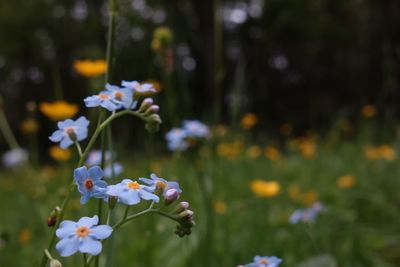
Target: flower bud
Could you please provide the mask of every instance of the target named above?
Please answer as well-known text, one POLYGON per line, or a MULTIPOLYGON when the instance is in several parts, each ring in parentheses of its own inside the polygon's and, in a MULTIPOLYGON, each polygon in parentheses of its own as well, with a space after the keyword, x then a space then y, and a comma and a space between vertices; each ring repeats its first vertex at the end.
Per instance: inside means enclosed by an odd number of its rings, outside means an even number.
POLYGON ((194 214, 194 212, 190 210, 185 210, 183 211, 176 216, 180 219, 192 219, 194 214))
POLYGON ((177 190, 175 189, 168 189, 165 193, 164 197, 165 199, 165 205, 169 205, 170 204, 179 198, 179 194, 177 190))
POLYGON ((158 113, 160 108, 159 107, 158 105, 151 105, 145 112, 144 114, 147 116, 149 116, 153 114, 157 114, 158 113))
POLYGON ((59 261, 55 259, 51 259, 50 262, 50 267, 62 267, 62 265, 59 261))
POLYGON ((184 201, 183 201, 179 203, 178 203, 174 209, 172 210, 171 214, 178 214, 185 210, 189 208, 189 203, 184 201))
POLYGON ((72 128, 66 128, 65 130, 71 140, 75 142, 76 140, 77 142, 77 136, 74 129, 72 128))
POLYGON ((144 112, 149 108, 150 108, 153 103, 153 99, 151 98, 145 98, 142 102, 138 111, 138 112, 142 113, 140 112, 144 112))

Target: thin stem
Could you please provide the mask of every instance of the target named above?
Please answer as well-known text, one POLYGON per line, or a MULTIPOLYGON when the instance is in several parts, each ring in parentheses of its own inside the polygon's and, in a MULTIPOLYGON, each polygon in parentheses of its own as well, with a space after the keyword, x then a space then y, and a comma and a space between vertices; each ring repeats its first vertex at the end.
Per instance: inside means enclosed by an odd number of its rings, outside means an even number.
POLYGON ((87 254, 85 253, 83 253, 83 265, 84 267, 88 267, 90 264, 87 260, 87 254))
POLYGON ((80 159, 82 156, 82 150, 80 144, 76 141, 74 142, 78 152, 80 159))
POLYGON ((46 256, 47 256, 49 260, 52 260, 53 258, 47 249, 45 249, 44 252, 46 256))
POLYGON ((110 81, 110 76, 113 74, 111 73, 113 62, 114 46, 116 23, 117 11, 117 1, 115 0, 109 0, 109 9, 110 15, 108 25, 107 49, 106 54, 107 67, 107 71, 105 77, 105 83, 111 82, 110 81))
POLYGON ((6 141, 10 147, 12 149, 16 149, 20 148, 20 146, 17 141, 13 133, 6 117, 4 113, 3 107, 1 101, 2 101, 0 98, 0 129, 2 132, 4 136, 6 141))

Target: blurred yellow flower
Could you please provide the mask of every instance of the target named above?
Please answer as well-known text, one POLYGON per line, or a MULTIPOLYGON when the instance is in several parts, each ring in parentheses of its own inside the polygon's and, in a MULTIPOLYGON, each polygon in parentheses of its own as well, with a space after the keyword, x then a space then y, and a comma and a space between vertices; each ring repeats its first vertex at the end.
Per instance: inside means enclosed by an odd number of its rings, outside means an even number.
POLYGON ((267 198, 276 196, 280 191, 280 184, 276 181, 265 181, 267 180, 255 179, 257 180, 253 180, 250 184, 250 187, 252 191, 256 196, 263 197, 267 198))
POLYGON ((23 120, 20 126, 20 128, 23 134, 27 135, 31 135, 37 133, 39 126, 36 120, 32 118, 25 118, 27 119, 23 120))
POLYGON ((364 105, 366 106, 362 107, 361 111, 362 115, 366 118, 371 118, 375 116, 376 116, 377 112, 377 110, 375 106, 373 105, 364 105))
POLYGON ((217 154, 222 157, 225 157, 230 160, 235 160, 241 152, 243 147, 243 143, 239 140, 235 140, 234 142, 230 143, 224 143, 218 144, 217 149, 217 154))
POLYGON ((50 147, 49 152, 50 156, 55 160, 60 161, 66 161, 70 159, 72 154, 70 150, 68 149, 61 149, 59 146, 55 145, 50 147))
POLYGON ((395 159, 396 157, 396 152, 393 147, 387 144, 383 144, 385 145, 377 146, 378 147, 368 146, 364 147, 364 156, 369 160, 377 160, 382 158, 383 159, 390 161, 395 159))
POLYGON ((302 202, 307 205, 311 205, 317 201, 318 199, 318 193, 315 191, 312 190, 302 193, 302 202))
POLYGON ((298 140, 298 148, 300 152, 303 157, 309 159, 314 157, 316 153, 316 143, 314 139, 310 138, 301 138, 299 139, 298 140))
POLYGON ((267 146, 265 150, 265 155, 269 160, 273 161, 277 161, 281 159, 281 155, 280 151, 276 148, 272 146, 267 146))
POLYGON ((73 117, 78 111, 78 105, 69 103, 64 101, 56 101, 51 103, 45 102, 40 103, 39 108, 42 113, 49 118, 55 121, 57 121, 67 119, 73 117))
POLYGON ((32 232, 28 229, 22 229, 19 233, 19 234, 18 238, 21 245, 25 245, 29 243, 31 241, 32 237, 32 232))
POLYGON ((75 71, 81 75, 88 78, 96 77, 101 75, 105 73, 107 69, 107 65, 106 61, 102 60, 75 60, 73 64, 75 71))
POLYGON ((227 210, 227 207, 225 202, 219 200, 214 203, 214 209, 216 213, 221 214, 225 214, 227 210))
POLYGON ((385 144, 386 145, 381 145, 379 148, 380 156, 386 160, 390 161, 395 159, 396 157, 396 153, 393 147, 389 145, 385 144))
POLYGON ((336 183, 339 188, 349 188, 353 187, 356 183, 356 178, 352 175, 342 175, 344 176, 340 176, 337 180, 336 183))
POLYGON ((253 113, 246 113, 241 119, 240 124, 242 128, 247 130, 253 128, 259 121, 259 119, 257 115, 253 113))
POLYGON ((254 159, 260 157, 262 153, 262 149, 258 146, 255 145, 251 146, 247 149, 247 156, 250 158, 254 159))

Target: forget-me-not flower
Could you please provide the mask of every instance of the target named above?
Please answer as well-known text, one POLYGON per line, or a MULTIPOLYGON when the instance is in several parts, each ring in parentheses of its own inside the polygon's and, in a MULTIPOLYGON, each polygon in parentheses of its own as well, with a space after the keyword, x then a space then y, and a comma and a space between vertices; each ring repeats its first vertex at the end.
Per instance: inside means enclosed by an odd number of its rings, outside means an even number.
POLYGON ((189 146, 189 144, 186 139, 187 137, 187 133, 185 130, 178 128, 174 128, 167 132, 167 133, 165 137, 167 141, 167 145, 169 150, 172 151, 182 151, 186 150, 189 146))
POLYGON ((289 219, 289 223, 293 224, 297 224, 299 222, 313 222, 317 219, 318 214, 325 210, 325 208, 321 203, 317 202, 315 203, 314 203, 312 207, 307 209, 298 209, 293 212, 289 219))
POLYGON ((99 93, 99 94, 87 97, 84 100, 86 107, 95 107, 100 106, 110 111, 114 111, 120 108, 120 106, 116 104, 113 100, 113 96, 110 91, 103 91, 99 93))
POLYGON ((124 179, 119 184, 113 185, 109 185, 107 188, 107 195, 118 198, 118 201, 124 204, 129 205, 134 205, 139 203, 142 199, 147 200, 151 200, 157 202, 159 201, 159 197, 153 193, 153 189, 151 187, 139 184, 138 182, 128 179, 124 179))
POLYGON ((103 198, 103 199, 107 197, 106 193, 107 189, 107 183, 102 180, 104 174, 101 168, 97 166, 92 166, 89 170, 84 166, 78 168, 74 170, 74 179, 78 187, 78 191, 80 192, 81 196, 80 202, 83 204, 87 203, 91 197, 96 198, 103 198))
POLYGON ((199 138, 209 138, 211 135, 210 131, 207 125, 204 124, 197 120, 186 120, 184 121, 183 122, 183 130, 187 132, 186 133, 188 137, 199 138))
POLYGON ((133 101, 133 96, 134 92, 131 90, 127 88, 121 88, 117 86, 106 83, 106 89, 108 90, 112 97, 112 101, 120 108, 131 109, 136 107, 137 101, 133 101))
POLYGON ((136 81, 122 81, 121 85, 126 88, 128 88, 134 91, 135 95, 144 96, 150 95, 157 92, 156 90, 151 83, 142 83, 142 84, 136 81))
POLYGON ((64 120, 57 123, 59 129, 54 132, 49 138, 52 142, 60 142, 60 147, 64 149, 68 148, 71 145, 75 142, 83 140, 87 138, 88 134, 88 126, 90 122, 83 115, 75 121, 71 119, 64 120))
POLYGON ((20 148, 16 148, 9 151, 8 151, 2 155, 2 161, 5 167, 6 167, 10 168, 15 167, 27 161, 28 159, 28 152, 24 149, 20 148))
POLYGON ((77 252, 85 253, 93 255, 97 255, 101 253, 102 247, 101 240, 108 238, 112 233, 113 229, 108 225, 98 225, 98 216, 96 215, 93 217, 83 217, 77 222, 66 220, 62 221, 59 227, 56 231, 56 236, 61 239, 56 245, 56 249, 62 257, 67 257, 77 252))
POLYGON ((277 267, 281 264, 282 260, 279 258, 275 256, 267 257, 269 256, 255 256, 253 262, 245 265, 245 267, 277 267))
POLYGON ((153 191, 156 191, 156 189, 161 189, 163 194, 165 195, 166 191, 170 189, 175 189, 178 193, 179 195, 182 191, 178 183, 176 182, 170 182, 162 178, 157 177, 157 175, 153 173, 153 174, 150 175, 150 179, 148 178, 139 178, 139 180, 143 182, 152 188, 153 191))

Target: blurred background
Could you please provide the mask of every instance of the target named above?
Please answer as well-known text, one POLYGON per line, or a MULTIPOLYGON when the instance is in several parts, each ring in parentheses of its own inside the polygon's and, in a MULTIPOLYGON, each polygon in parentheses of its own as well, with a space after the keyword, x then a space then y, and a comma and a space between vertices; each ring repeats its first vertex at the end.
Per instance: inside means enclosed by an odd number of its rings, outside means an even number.
MULTIPOLYGON (((399 161, 397 157, 400 146, 397 124, 400 113, 400 0, 357 0, 118 0, 114 49, 109 80, 118 86, 123 79, 152 83, 158 92, 154 101, 161 106, 160 115, 163 121, 160 132, 146 138, 143 122, 121 117, 113 126, 114 146, 128 176, 140 176, 152 172, 181 181, 199 219, 198 231, 182 242, 172 234, 174 226, 148 220, 138 224, 140 244, 124 240, 116 241, 115 246, 125 248, 114 253, 118 266, 171 266, 233 266, 250 261, 256 254, 274 254, 283 258, 285 266, 308 267, 314 266, 391 267, 400 265, 399 207, 399 161), (212 140, 179 155, 169 153, 164 139, 165 133, 186 119, 200 119, 211 127, 212 140), (288 218, 295 209, 311 207, 318 200, 328 206, 320 224, 288 225, 288 218), (177 254, 168 261, 163 259, 178 250, 177 254), (208 188, 201 197, 198 190, 203 187, 208 188), (204 185, 201 177, 208 177, 204 185), (157 232, 148 231, 149 225, 157 232)), ((15 171, 3 166, 0 173, 0 208, 20 207, 0 216, 0 266, 34 266, 30 259, 38 254, 34 247, 46 245, 48 230, 44 222, 55 203, 59 202, 77 157, 54 149, 47 138, 55 129, 55 122, 70 114, 94 119, 96 114, 84 107, 83 99, 104 89, 104 80, 109 12, 107 0, 2 0, 0 4, 0 105, 18 143, 29 151, 33 168, 15 171), (54 102, 63 100, 65 105, 53 106, 54 102), (29 216, 30 220, 23 219, 21 211, 29 216)), ((0 134, 0 149, 3 153, 10 148, 10 139, 0 134)), ((69 217, 82 214, 76 200, 69 217)))

